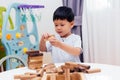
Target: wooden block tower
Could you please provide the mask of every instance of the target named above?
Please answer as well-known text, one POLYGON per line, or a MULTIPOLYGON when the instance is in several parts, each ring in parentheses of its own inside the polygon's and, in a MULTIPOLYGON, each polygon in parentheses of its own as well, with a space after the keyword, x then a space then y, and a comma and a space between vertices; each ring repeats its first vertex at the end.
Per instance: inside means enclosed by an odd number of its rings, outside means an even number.
POLYGON ((40 69, 41 66, 42 68, 43 60, 43 53, 40 53, 40 51, 28 51, 26 52, 28 55, 28 68, 33 69, 40 69))

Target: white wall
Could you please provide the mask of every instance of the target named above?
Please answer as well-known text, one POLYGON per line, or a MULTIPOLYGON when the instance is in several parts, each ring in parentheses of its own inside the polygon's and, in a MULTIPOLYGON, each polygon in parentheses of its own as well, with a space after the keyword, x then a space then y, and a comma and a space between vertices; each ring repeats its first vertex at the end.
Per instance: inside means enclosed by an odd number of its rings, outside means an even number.
POLYGON ((41 21, 40 21, 37 23, 38 25, 39 38, 40 38, 42 33, 48 32, 52 34, 56 33, 55 32, 54 29, 54 25, 52 21, 52 18, 54 10, 58 7, 62 5, 62 0, 0 0, 0 6, 4 6, 7 7, 10 3, 17 2, 23 3, 34 4, 32 5, 36 4, 40 4, 45 6, 45 8, 41 10, 42 12, 41 21))

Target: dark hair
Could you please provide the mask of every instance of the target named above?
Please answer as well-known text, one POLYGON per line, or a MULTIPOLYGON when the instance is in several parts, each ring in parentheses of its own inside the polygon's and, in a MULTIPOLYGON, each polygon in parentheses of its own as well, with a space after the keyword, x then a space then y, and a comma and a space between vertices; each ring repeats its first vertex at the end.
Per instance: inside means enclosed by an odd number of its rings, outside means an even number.
POLYGON ((54 13, 53 16, 53 21, 56 20, 61 19, 62 20, 66 19, 67 21, 72 22, 74 19, 74 14, 71 8, 64 6, 60 6, 62 7, 58 7, 54 13))

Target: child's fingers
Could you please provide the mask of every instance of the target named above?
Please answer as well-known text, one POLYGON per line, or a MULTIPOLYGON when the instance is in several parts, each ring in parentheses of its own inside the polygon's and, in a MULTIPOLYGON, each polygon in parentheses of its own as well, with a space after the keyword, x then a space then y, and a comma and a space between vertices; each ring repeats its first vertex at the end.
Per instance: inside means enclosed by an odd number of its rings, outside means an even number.
POLYGON ((45 33, 43 34, 44 38, 46 38, 50 35, 47 33, 45 33))
POLYGON ((50 35, 48 38, 48 41, 56 39, 54 35, 50 35))
POLYGON ((49 33, 45 33, 44 32, 43 37, 45 41, 49 40, 48 41, 53 38, 55 38, 54 35, 48 34, 49 33))

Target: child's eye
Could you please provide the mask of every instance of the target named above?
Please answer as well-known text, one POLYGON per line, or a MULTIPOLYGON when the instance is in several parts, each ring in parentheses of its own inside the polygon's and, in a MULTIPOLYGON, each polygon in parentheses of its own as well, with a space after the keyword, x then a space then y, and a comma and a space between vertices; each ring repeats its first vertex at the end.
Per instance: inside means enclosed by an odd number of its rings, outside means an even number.
POLYGON ((65 26, 63 24, 60 26, 65 26))
POLYGON ((57 27, 59 25, 54 25, 57 27))

